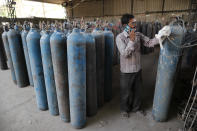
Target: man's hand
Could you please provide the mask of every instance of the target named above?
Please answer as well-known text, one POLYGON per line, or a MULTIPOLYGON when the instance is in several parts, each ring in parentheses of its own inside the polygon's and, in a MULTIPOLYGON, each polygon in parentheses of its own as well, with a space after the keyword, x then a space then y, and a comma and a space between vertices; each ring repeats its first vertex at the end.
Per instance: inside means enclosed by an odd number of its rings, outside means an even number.
POLYGON ((170 26, 165 26, 158 32, 158 36, 161 38, 166 37, 164 36, 168 36, 172 33, 171 32, 170 26))
POLYGON ((165 37, 170 36, 171 32, 170 26, 165 26, 158 32, 159 33, 154 36, 159 40, 160 48, 163 49, 162 41, 163 42, 165 38, 165 37))
POLYGON ((129 37, 130 35, 130 40, 133 41, 134 41, 136 36, 135 31, 135 29, 134 29, 130 32, 129 37))

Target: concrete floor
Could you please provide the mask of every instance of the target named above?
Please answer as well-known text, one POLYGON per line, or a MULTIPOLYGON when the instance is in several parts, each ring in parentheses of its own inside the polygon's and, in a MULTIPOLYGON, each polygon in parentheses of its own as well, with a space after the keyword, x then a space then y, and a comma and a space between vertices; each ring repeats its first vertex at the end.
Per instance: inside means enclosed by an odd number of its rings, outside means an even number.
MULTIPOLYGON (((155 53, 148 55, 142 57, 143 73, 143 85, 144 89, 143 93, 144 103, 144 107, 147 113, 144 117, 141 113, 131 113, 129 119, 124 119, 120 117, 119 106, 119 66, 114 67, 113 82, 114 96, 112 101, 104 105, 104 107, 99 110, 97 115, 91 118, 88 118, 86 127, 81 130, 90 131, 94 130, 97 131, 159 131, 177 131, 181 128, 183 123, 177 119, 176 114, 172 109, 168 122, 160 123, 154 122, 151 115, 151 111, 154 91, 154 87, 156 75, 156 71, 158 60, 158 54, 159 50, 156 50, 155 53)), ((19 88, 12 82, 11 77, 10 70, 8 71, 0 71, 0 93, 1 91, 0 100, 0 131, 55 131, 53 130, 62 131, 72 131, 76 130, 72 128, 71 124, 62 122, 59 116, 51 116, 48 111, 41 111, 37 109, 34 90, 33 87, 19 88)))

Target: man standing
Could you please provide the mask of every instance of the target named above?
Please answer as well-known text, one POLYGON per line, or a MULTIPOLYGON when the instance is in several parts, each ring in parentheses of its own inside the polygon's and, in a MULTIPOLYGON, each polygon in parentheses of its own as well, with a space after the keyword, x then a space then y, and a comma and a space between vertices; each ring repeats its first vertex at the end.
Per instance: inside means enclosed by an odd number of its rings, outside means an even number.
MULTIPOLYGON (((159 40, 157 38, 159 37, 152 39, 150 39, 139 32, 135 32, 136 30, 136 21, 133 15, 129 14, 126 14, 122 16, 121 21, 122 25, 126 27, 125 28, 123 32, 119 34, 116 38, 116 41, 117 47, 120 53, 120 72, 121 70, 120 79, 120 103, 121 115, 124 117, 129 117, 129 113, 130 111, 135 112, 139 110, 141 105, 142 99, 141 101, 142 86, 141 61, 140 45, 142 44, 147 47, 153 47, 157 44, 159 44, 159 40)), ((161 33, 159 36, 162 37, 161 33)))

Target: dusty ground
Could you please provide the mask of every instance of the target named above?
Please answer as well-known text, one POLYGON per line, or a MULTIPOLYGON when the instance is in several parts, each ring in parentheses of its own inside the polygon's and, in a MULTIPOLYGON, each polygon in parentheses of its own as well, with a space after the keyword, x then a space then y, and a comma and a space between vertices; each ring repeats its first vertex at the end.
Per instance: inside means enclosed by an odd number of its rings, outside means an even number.
MULTIPOLYGON (((91 118, 88 118, 86 127, 82 130, 91 131, 95 130, 96 131, 178 131, 182 126, 182 122, 176 119, 176 112, 173 111, 171 106, 170 116, 168 122, 160 123, 155 122, 152 120, 151 113, 152 103, 156 73, 156 71, 158 60, 158 50, 154 53, 143 57, 142 61, 143 67, 143 80, 144 94, 143 92, 144 100, 144 107, 148 115, 144 116, 139 113, 133 113, 129 115, 132 116, 128 119, 122 119, 119 114, 119 71, 118 66, 114 67, 113 81, 114 95, 113 99, 110 103, 106 103, 103 108, 101 108, 96 116, 91 118)), ((12 82, 11 77, 10 71, 0 71, 0 126, 0 131, 63 131, 74 131, 71 125, 61 121, 59 116, 54 117, 49 114, 49 111, 41 111, 37 109, 34 90, 33 87, 19 88, 12 82)))

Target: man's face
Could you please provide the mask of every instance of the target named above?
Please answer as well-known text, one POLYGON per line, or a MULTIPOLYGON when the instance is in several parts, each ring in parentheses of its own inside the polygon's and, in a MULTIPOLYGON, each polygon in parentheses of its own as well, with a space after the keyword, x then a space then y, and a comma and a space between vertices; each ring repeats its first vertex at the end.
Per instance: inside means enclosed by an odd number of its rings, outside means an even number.
POLYGON ((128 25, 132 28, 136 28, 137 23, 136 25, 136 19, 130 19, 128 25))

